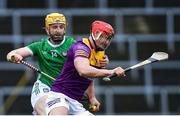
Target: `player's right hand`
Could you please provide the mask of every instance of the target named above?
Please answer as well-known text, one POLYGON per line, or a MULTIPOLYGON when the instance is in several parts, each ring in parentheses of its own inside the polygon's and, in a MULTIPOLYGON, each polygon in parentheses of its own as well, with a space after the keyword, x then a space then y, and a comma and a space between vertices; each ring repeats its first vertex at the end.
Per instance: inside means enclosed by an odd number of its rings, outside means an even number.
POLYGON ((116 67, 118 68, 113 69, 115 74, 119 77, 125 77, 126 76, 124 72, 124 69, 120 67, 116 67))
POLYGON ((18 54, 13 54, 15 55, 12 55, 10 60, 11 62, 19 64, 20 62, 23 58, 22 56, 18 54))

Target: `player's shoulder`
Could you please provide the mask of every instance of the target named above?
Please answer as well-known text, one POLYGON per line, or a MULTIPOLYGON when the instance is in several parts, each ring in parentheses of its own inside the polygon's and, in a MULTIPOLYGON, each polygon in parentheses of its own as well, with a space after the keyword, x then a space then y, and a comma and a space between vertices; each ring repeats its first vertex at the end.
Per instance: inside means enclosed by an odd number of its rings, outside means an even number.
POLYGON ((74 48, 77 49, 88 50, 89 52, 90 48, 84 43, 83 43, 82 39, 81 39, 77 40, 78 41, 74 44, 74 48))
POLYGON ((75 55, 76 56, 80 56, 78 55, 83 56, 84 56, 88 58, 90 56, 91 52, 90 48, 84 43, 83 44, 82 40, 83 39, 79 40, 72 46, 73 50, 72 50, 75 55))
POLYGON ((43 37, 37 40, 32 42, 33 43, 38 43, 38 44, 47 42, 48 41, 48 37, 43 37))
POLYGON ((45 37, 39 38, 41 39, 37 42, 39 46, 40 47, 45 46, 49 46, 48 42, 49 44, 48 40, 49 41, 48 39, 50 38, 47 36, 45 37))
POLYGON ((75 39, 69 36, 65 36, 64 40, 65 38, 64 45, 69 47, 75 43, 76 42, 75 39))
POLYGON ((40 38, 39 42, 43 43, 44 42, 48 42, 48 38, 50 37, 46 36, 41 38, 40 38))
POLYGON ((75 39, 73 37, 69 36, 65 36, 65 39, 68 41, 75 41, 75 39))
POLYGON ((70 39, 75 39, 73 37, 65 35, 65 38, 70 39))
POLYGON ((31 50, 34 49, 38 49, 43 47, 41 46, 48 45, 46 43, 48 39, 47 37, 42 37, 44 38, 40 38, 39 40, 34 41, 27 45, 27 47, 31 49, 31 50))

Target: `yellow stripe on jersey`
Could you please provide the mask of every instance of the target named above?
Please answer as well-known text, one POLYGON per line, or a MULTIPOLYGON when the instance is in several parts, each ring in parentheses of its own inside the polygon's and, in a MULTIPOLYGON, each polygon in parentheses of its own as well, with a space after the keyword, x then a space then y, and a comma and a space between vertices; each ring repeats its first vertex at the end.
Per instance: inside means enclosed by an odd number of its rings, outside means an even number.
POLYGON ((100 60, 104 58, 105 56, 105 52, 103 51, 97 51, 91 48, 90 44, 87 38, 83 38, 83 43, 87 45, 91 51, 91 55, 89 59, 89 61, 91 65, 92 66, 100 68, 100 60))
POLYGON ((86 51, 82 50, 76 50, 75 52, 75 56, 80 56, 78 55, 82 56, 89 57, 89 55, 86 51))

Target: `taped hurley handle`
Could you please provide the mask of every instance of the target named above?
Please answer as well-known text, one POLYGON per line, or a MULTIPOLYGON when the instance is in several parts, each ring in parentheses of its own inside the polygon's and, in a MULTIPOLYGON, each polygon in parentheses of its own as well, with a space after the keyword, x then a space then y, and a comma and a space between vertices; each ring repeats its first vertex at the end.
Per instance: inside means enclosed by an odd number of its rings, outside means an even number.
POLYGON ((20 62, 26 66, 39 73, 40 74, 41 74, 54 81, 55 79, 51 76, 42 71, 28 63, 22 60, 20 62))
MULTIPOLYGON (((40 74, 41 74, 54 81, 55 79, 51 76, 42 71, 28 63, 22 60, 21 59, 20 63, 26 66, 39 73, 40 74)), ((12 56, 11 59, 14 60, 15 60, 15 56, 12 56)))
MULTIPOLYGON (((116 73, 112 74, 102 79, 105 81, 112 81, 110 80, 118 75, 114 74, 116 73)), ((127 68, 124 70, 125 73, 133 69, 129 68, 131 67, 127 68)))

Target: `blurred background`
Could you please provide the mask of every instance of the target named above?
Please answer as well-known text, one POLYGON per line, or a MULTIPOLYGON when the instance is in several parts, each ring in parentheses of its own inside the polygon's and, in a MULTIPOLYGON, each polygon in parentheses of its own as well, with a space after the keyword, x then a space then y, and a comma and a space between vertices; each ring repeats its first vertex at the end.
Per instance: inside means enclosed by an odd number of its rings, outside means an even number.
MULTIPOLYGON (((154 114, 180 114, 180 51, 180 29, 180 0, 0 0, 0 78, 0 114, 11 115, 9 114, 18 115, 22 114, 25 115, 31 114, 32 110, 30 99, 31 90, 33 83, 36 79, 37 73, 34 72, 21 64, 18 65, 10 63, 6 61, 6 56, 9 51, 27 45, 32 42, 38 40, 47 34, 43 31, 45 14, 52 12, 64 13, 68 20, 67 35, 72 36, 77 39, 81 37, 88 37, 91 22, 97 19, 107 21, 115 27, 116 35, 106 53, 108 54, 110 61, 108 68, 113 68, 119 66, 125 68, 143 60, 151 56, 153 52, 160 51, 169 53, 169 60, 145 66, 144 68, 132 71, 126 74, 126 78, 115 79, 110 82, 105 82, 100 79, 96 79, 96 94, 101 103, 101 111, 95 114, 105 115, 110 114, 115 115, 124 114, 141 114, 145 115, 154 114)), ((35 58, 28 58, 27 61, 37 67, 37 63, 35 58)))

